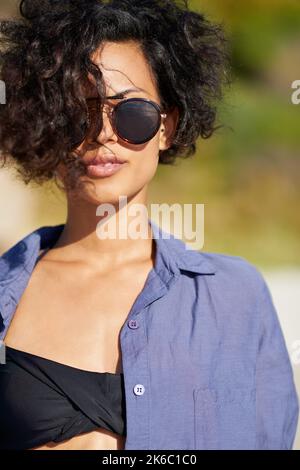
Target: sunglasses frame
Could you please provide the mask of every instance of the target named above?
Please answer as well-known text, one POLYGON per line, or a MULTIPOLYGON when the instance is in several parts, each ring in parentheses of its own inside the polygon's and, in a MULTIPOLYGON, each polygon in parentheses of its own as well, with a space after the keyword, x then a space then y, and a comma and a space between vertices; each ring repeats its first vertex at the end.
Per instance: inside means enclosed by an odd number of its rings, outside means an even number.
MULTIPOLYGON (((161 106, 155 102, 149 99, 136 97, 137 98, 131 98, 125 99, 121 101, 115 105, 113 105, 113 109, 109 112, 110 121, 115 134, 124 141, 131 144, 136 145, 140 145, 145 143, 151 140, 155 136, 159 129, 161 125, 162 118, 166 118, 167 114, 163 112, 161 106), (144 102, 149 103, 156 109, 158 117, 158 121, 157 126, 155 130, 150 137, 139 142, 133 142, 132 140, 124 138, 123 136, 119 134, 116 128, 115 121, 116 112, 124 103, 133 102, 144 102)), ((99 105, 101 101, 100 98, 86 98, 87 103, 95 102, 99 105)), ((88 117, 88 129, 91 123, 89 114, 88 117)), ((95 107, 90 105, 87 108, 95 110, 95 107)), ((97 108, 100 113, 100 106, 97 106, 97 108)))

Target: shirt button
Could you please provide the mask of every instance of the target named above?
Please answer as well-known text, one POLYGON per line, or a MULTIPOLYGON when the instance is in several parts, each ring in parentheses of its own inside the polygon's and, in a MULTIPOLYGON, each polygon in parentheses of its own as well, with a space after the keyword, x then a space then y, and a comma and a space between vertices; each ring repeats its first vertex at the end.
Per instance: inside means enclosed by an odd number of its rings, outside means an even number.
POLYGON ((135 395, 143 395, 145 391, 145 387, 141 384, 136 384, 134 387, 134 391, 135 395))
POLYGON ((129 328, 134 329, 135 329, 139 328, 139 324, 137 320, 130 320, 128 323, 129 328))

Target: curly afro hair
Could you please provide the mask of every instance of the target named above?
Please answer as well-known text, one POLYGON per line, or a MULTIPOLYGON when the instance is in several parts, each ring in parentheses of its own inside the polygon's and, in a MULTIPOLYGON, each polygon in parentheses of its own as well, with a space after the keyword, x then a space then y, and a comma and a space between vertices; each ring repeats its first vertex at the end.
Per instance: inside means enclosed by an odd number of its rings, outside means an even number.
POLYGON ((179 119, 171 147, 159 153, 159 163, 172 164, 176 157, 187 157, 195 153, 197 138, 209 138, 219 126, 215 127, 217 111, 217 101, 222 98, 224 84, 229 82, 227 42, 222 25, 207 20, 204 15, 189 10, 188 1, 156 0, 21 0, 19 7, 21 17, 0 21, 0 79, 6 84, 6 105, 0 105, 0 152, 3 164, 10 161, 15 164, 25 184, 32 180, 39 184, 56 177, 56 169, 61 162, 68 168, 67 186, 74 188, 80 174, 84 173, 83 165, 74 152, 76 143, 81 142, 86 136, 89 113, 85 98, 83 84, 88 82, 88 74, 93 75, 98 95, 104 103, 105 89, 101 71, 91 60, 91 54, 105 41, 122 41, 133 40, 138 42, 153 72, 162 106, 167 110, 177 105, 179 112, 179 119))

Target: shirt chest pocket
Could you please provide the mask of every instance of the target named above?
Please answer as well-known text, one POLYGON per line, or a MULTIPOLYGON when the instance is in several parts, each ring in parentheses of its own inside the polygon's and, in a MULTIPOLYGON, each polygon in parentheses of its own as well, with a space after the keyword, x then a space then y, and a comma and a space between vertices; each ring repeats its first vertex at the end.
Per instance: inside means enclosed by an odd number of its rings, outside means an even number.
POLYGON ((255 430, 256 422, 255 399, 256 392, 255 388, 246 387, 236 388, 217 389, 211 388, 198 388, 193 390, 194 402, 194 420, 195 442, 195 449, 215 450, 228 449, 255 449, 255 430))

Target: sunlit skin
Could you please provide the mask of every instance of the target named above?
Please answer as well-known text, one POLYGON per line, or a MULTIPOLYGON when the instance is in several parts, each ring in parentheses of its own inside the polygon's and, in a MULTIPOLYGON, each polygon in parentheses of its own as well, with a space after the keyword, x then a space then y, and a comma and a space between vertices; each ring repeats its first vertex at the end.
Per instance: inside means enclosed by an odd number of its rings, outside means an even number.
MULTIPOLYGON (((94 141, 87 139, 77 148, 76 153, 84 160, 88 160, 95 156, 100 148, 103 153, 110 152, 127 161, 126 165, 116 174, 107 178, 97 179, 91 179, 86 176, 80 179, 87 182, 81 190, 75 194, 67 193, 68 213, 66 225, 57 247, 63 244, 68 245, 76 240, 80 240, 79 245, 85 251, 84 255, 86 260, 90 255, 92 264, 95 253, 100 251, 101 255, 108 252, 108 267, 114 259, 113 253, 122 259, 131 250, 136 254, 140 244, 142 253, 150 241, 122 240, 99 240, 94 230, 100 218, 96 214, 96 206, 106 202, 114 205, 117 213, 119 206, 119 195, 127 196, 128 204, 127 213, 131 204, 141 204, 146 206, 147 202, 148 185, 156 173, 159 155, 159 151, 169 148, 178 120, 178 112, 176 108, 162 121, 160 129, 151 141, 140 145, 132 145, 120 139, 114 132, 106 112, 103 113, 103 129, 94 141)), ((161 105, 156 85, 149 66, 137 43, 130 41, 122 43, 105 43, 92 57, 93 61, 101 70, 104 76, 107 89, 106 96, 113 96, 129 88, 138 88, 145 91, 133 91, 124 95, 124 99, 138 97, 150 99, 161 105)), ((121 211, 115 221, 116 228, 124 216, 121 211)), ((68 247, 68 253, 77 253, 77 245, 68 247)), ((118 100, 107 100, 108 106, 118 103, 118 100)), ((95 92, 86 93, 86 97, 95 96, 95 92)), ((91 75, 90 80, 93 84, 94 80, 91 75)), ((65 169, 61 169, 62 176, 65 169)))
MULTIPOLYGON (((66 192, 68 210, 66 225, 56 245, 40 259, 35 268, 18 306, 5 338, 5 342, 12 347, 85 370, 100 372, 122 372, 122 362, 119 338, 120 331, 137 296, 141 291, 155 260, 155 245, 151 232, 147 239, 99 239, 95 231, 99 218, 96 214, 96 208, 102 203, 111 203, 118 209, 119 195, 127 196, 129 205, 138 203, 146 206, 148 187, 157 170, 159 151, 169 148, 176 128, 178 113, 175 107, 162 122, 161 127, 153 139, 145 144, 136 146, 123 141, 113 132, 107 113, 103 113, 103 128, 94 141, 85 140, 76 151, 79 158, 88 159, 100 151, 113 153, 128 162, 118 173, 106 178, 90 179, 86 176, 81 177, 87 184, 77 193, 66 192)), ((138 45, 134 42, 106 43, 94 53, 93 60, 103 71, 109 97, 134 86, 144 90, 129 93, 124 97, 143 97, 161 104, 156 86, 149 67, 138 45)), ((125 444, 125 438, 101 428, 57 444, 50 442, 35 449, 42 450, 95 449, 123 449, 125 444)), ((116 227, 125 214, 123 209, 116 218, 116 227)), ((64 168, 60 167, 60 177, 63 178, 64 168)))

